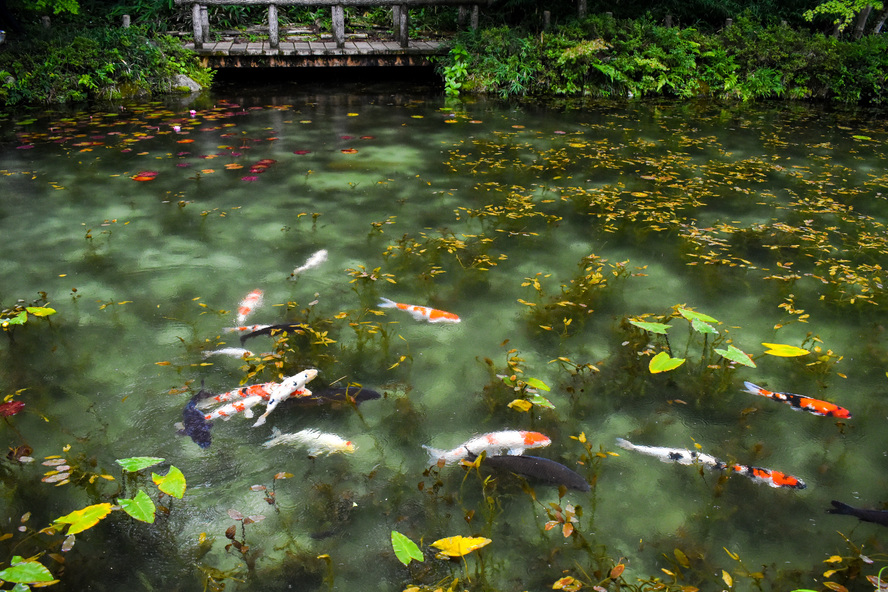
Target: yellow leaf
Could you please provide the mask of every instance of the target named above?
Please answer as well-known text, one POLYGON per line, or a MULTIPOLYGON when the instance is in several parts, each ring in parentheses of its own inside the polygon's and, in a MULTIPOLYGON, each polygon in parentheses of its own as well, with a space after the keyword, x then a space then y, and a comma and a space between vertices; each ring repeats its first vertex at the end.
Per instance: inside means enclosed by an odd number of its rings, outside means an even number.
POLYGON ((532 403, 523 399, 515 399, 507 405, 509 406, 507 407, 515 409, 522 412, 528 412, 532 407, 532 403))
POLYGON ((767 343, 763 342, 762 345, 768 348, 764 353, 770 355, 780 357, 798 357, 807 355, 811 352, 805 349, 785 344, 781 344, 767 343))
POLYGON ((723 547, 723 548, 730 557, 736 561, 740 560, 738 555, 728 550, 727 548, 723 547))
POLYGON ((824 571, 823 576, 824 578, 828 578, 832 576, 833 574, 837 573, 837 570, 829 570, 825 572, 824 571))
POLYGON ((440 558, 455 557, 461 557, 473 551, 483 547, 492 542, 491 540, 483 537, 464 537, 459 535, 440 539, 430 545, 440 550, 436 556, 440 558))
POLYGON ((843 561, 843 557, 836 555, 834 555, 823 561, 829 563, 839 563, 843 561))
POLYGON ((722 578, 725 583, 729 588, 733 586, 733 581, 731 576, 727 571, 723 570, 722 571, 722 578))

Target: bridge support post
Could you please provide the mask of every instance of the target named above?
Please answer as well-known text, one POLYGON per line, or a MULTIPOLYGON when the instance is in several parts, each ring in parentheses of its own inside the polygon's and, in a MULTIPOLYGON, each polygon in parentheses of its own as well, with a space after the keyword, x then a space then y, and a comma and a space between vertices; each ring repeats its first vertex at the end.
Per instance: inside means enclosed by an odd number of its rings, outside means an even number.
POLYGON ((210 31, 208 13, 208 9, 207 5, 201 5, 201 15, 202 37, 202 41, 207 44, 210 40, 210 31))
POLYGON ((269 42, 270 47, 273 49, 279 49, 279 33, 278 12, 276 4, 269 4, 268 9, 269 42))
POLYGON ((196 49, 201 49, 203 46, 203 34, 202 29, 201 8, 200 4, 194 3, 192 9, 193 32, 194 38, 194 44, 196 49))
POLYGON ((409 10, 406 4, 399 5, 398 18, 397 35, 400 46, 405 48, 408 47, 409 27, 409 10))
POLYGON ((344 13, 344 9, 343 5, 332 5, 332 32, 333 40, 337 48, 343 48, 345 39, 344 13))

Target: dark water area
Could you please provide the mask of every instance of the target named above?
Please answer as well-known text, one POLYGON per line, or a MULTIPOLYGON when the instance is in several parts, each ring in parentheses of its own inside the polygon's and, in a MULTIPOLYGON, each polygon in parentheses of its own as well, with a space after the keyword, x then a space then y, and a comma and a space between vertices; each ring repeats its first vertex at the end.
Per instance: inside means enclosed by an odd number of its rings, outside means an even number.
POLYGON ((886 325, 888 249, 888 126, 885 112, 791 104, 553 101, 548 103, 446 98, 427 71, 401 82, 371 74, 333 88, 321 72, 259 88, 255 78, 227 78, 201 97, 0 118, 0 323, 0 434, 9 453, 0 462, 0 571, 31 557, 59 579, 56 590, 540 590, 545 589, 720 590, 870 589, 886 557, 885 526, 825 512, 832 499, 870 510, 883 508, 888 475, 886 325), (314 397, 282 402, 259 423, 270 402, 201 422, 222 404, 193 396, 280 381, 308 369, 319 373, 303 385, 314 397), (526 443, 504 430, 539 432, 550 442, 525 453, 560 463, 569 474, 548 463, 437 464, 423 446, 462 455, 460 445, 489 432, 488 455, 522 452, 526 443), (462 558, 438 559, 432 542, 457 535, 491 540, 462 558), (385 299, 453 313, 461 322, 435 322, 382 304, 385 299), (425 559, 404 567, 392 546, 392 530, 417 543, 425 559), (288 332, 240 340, 235 325, 290 324, 288 332), (123 508, 143 494, 157 513, 149 524, 123 508), (255 289, 263 300, 238 324, 238 304, 255 289), (118 459, 163 458, 147 468, 125 472, 118 459), (755 396, 744 383, 804 397, 755 396), (350 404, 338 388, 379 392, 350 404), (176 470, 185 477, 182 498, 162 492, 175 489, 176 470), (75 511, 102 513, 93 524, 75 511))

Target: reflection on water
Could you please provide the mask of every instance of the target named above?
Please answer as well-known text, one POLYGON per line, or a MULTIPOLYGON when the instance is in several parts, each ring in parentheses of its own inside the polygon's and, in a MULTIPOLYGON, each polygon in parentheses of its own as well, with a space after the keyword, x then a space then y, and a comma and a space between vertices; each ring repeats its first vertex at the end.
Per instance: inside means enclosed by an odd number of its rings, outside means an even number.
POLYGON ((825 513, 831 499, 877 508, 885 488, 880 389, 885 376, 886 163, 884 113, 703 103, 510 105, 489 101, 445 102, 436 95, 361 88, 347 94, 288 88, 273 94, 220 94, 185 104, 148 104, 0 122, 0 242, 4 255, 0 297, 7 322, 25 306, 51 306, 57 314, 6 327, 0 393, 26 405, 3 428, 8 447, 31 445, 35 463, 3 462, 5 568, 12 556, 58 551, 63 537, 18 533, 22 514, 34 531, 71 511, 145 489, 159 506, 155 524, 139 523, 116 511, 83 533, 61 562, 41 557, 65 589, 293 589, 447 589, 455 576, 466 589, 545 589, 564 576, 607 588, 612 567, 623 564, 622 582, 713 588, 731 581, 738 589, 812 587, 824 579, 865 590, 879 566, 860 562, 883 552, 880 527, 825 513), (359 406, 282 403, 259 428, 242 416, 213 421, 208 449, 176 433, 183 408, 200 386, 216 394, 310 368, 321 370, 308 389, 359 384, 384 394, 359 406), (575 470, 592 484, 592 492, 567 491, 505 473, 452 466, 430 468, 422 444, 448 450, 479 434, 507 429, 542 431, 553 443, 533 452, 575 470), (805 480, 806 490, 773 488, 727 472, 669 463, 615 445, 618 436, 643 446, 695 449, 727 462, 777 469, 805 480), (304 323, 287 337, 259 336, 244 343, 257 357, 202 356, 204 351, 242 346, 232 328, 238 301, 258 287, 265 297, 247 324, 304 323), (310 428, 353 441, 355 453, 307 458, 303 447, 263 447, 275 428, 289 434, 310 428), (744 381, 834 402, 854 412, 851 420, 815 416, 742 391, 744 381), (453 535, 488 537, 493 543, 452 563, 433 558, 430 542, 453 535), (454 312, 461 323, 428 323, 379 304, 382 298, 454 312), (161 496, 148 477, 171 464, 184 472, 188 488, 182 500, 161 496), (426 561, 402 567, 390 546, 392 529, 422 543, 426 561), (58 454, 74 465, 71 484, 42 484, 44 458, 58 454), (136 455, 167 460, 133 482, 113 461, 136 455), (800 346, 812 352, 798 358, 765 355, 763 342, 800 346), (652 374, 649 363, 661 350, 683 364, 652 374), (295 276, 290 273, 323 248, 329 257, 295 276), (822 560, 844 556, 826 579, 822 560), (695 324, 676 307, 711 316, 695 324), (665 336, 644 324, 666 322, 665 336))

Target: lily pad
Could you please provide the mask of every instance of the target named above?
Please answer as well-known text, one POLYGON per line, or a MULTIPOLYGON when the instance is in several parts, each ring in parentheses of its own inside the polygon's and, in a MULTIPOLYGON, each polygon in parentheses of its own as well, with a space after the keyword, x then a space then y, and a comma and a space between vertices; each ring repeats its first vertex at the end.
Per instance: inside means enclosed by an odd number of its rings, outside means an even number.
POLYGON ((391 540, 393 549, 398 560, 406 566, 413 560, 421 562, 425 559, 420 548, 409 538, 399 532, 393 530, 391 533, 391 540))
POLYGON ((672 358, 667 352, 663 351, 652 358, 649 364, 649 369, 651 373, 659 373, 672 370, 682 365, 686 360, 682 358, 672 358))

